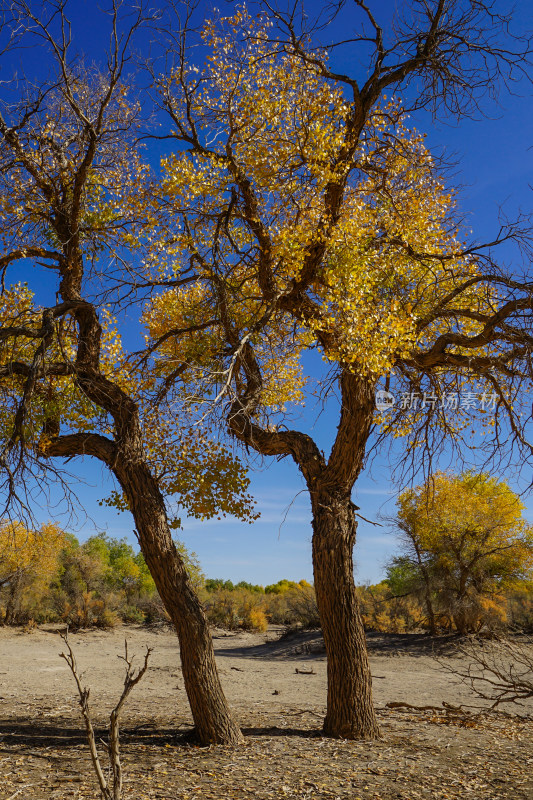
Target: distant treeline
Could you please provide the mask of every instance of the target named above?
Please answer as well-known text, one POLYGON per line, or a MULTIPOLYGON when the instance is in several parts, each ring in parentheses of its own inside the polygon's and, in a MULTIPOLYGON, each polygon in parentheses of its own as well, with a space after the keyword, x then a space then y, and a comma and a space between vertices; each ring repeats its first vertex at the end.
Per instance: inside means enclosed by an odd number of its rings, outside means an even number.
MULTIPOLYGON (((98 533, 81 544, 74 536, 50 524, 37 531, 30 531, 17 522, 0 524, 0 624, 29 625, 50 622, 65 622, 72 628, 111 627, 121 622, 147 624, 168 619, 143 557, 126 541, 98 533)), ((205 578, 197 558, 178 540, 177 545, 186 563, 190 575, 203 601, 208 618, 213 625, 230 629, 266 630, 268 624, 313 628, 320 627, 314 587, 304 579, 298 582, 282 580, 264 587, 244 581, 235 584, 221 579, 205 578)), ((401 565, 394 564, 389 568, 387 579, 376 585, 359 587, 363 620, 367 629, 394 632, 419 630, 429 627, 423 589, 401 565)), ((531 632, 533 628, 533 591, 530 583, 523 583, 506 592, 470 598, 470 629, 511 627, 531 632)), ((435 606, 440 630, 454 630, 453 598, 446 609, 446 595, 441 591, 435 606)))

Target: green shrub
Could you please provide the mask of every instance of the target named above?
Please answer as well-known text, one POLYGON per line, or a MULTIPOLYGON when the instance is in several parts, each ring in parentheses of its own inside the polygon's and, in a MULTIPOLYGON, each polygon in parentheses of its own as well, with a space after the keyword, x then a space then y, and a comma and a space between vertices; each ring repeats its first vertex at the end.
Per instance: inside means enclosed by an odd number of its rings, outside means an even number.
POLYGON ((146 622, 146 618, 145 614, 141 609, 134 605, 129 605, 121 607, 120 611, 120 615, 123 622, 128 623, 139 624, 143 624, 146 622))

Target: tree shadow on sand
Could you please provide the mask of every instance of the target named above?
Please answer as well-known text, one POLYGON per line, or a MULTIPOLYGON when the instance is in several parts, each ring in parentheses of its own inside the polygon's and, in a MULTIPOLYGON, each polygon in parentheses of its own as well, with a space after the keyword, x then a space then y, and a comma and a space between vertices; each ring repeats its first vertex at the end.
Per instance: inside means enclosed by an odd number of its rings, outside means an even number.
MULTIPOLYGON (((215 640, 215 655, 238 658, 277 659, 325 659, 325 646, 320 630, 288 631, 276 639, 257 644, 233 647, 218 647, 215 640)), ((404 655, 415 656, 452 655, 459 637, 455 633, 435 636, 425 633, 384 633, 371 631, 366 634, 368 650, 371 655, 399 656, 404 655)))
MULTIPOLYGON (((30 751, 34 749, 41 750, 78 748, 87 744, 87 739, 83 728, 74 724, 72 720, 50 723, 27 719, 0 723, 0 753, 18 750, 30 751)), ((121 740, 124 745, 133 744, 149 744, 155 746, 196 744, 193 729, 189 724, 177 726, 159 725, 155 723, 146 723, 139 725, 126 725, 121 730, 121 740)), ((274 726, 242 727, 244 737, 285 737, 320 738, 322 734, 319 728, 310 729, 274 726)), ((108 728, 95 726, 96 741, 108 741, 108 728)))

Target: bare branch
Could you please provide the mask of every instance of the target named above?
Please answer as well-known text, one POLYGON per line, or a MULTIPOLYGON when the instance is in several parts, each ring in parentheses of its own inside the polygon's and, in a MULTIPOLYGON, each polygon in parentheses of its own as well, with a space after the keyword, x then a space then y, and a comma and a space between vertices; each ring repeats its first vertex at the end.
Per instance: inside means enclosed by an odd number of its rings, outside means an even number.
POLYGON ((455 676, 460 678, 461 682, 470 688, 477 697, 490 703, 490 710, 505 704, 523 705, 525 701, 533 698, 533 640, 527 637, 511 638, 495 637, 489 640, 472 637, 457 646, 457 652, 471 662, 464 668, 452 662, 439 660, 439 665, 455 676))
POLYGON ((94 770, 99 784, 102 800, 121 800, 122 794, 123 777, 120 753, 119 718, 126 699, 132 690, 139 682, 147 671, 152 648, 147 648, 144 658, 144 663, 136 672, 133 667, 133 657, 129 657, 127 642, 125 640, 125 656, 118 656, 126 663, 126 671, 124 679, 124 687, 121 695, 110 716, 108 755, 112 777, 111 782, 107 780, 103 771, 96 743, 96 737, 91 718, 89 703, 90 690, 82 685, 81 679, 73 651, 69 641, 68 634, 60 634, 69 653, 61 653, 60 657, 65 660, 74 678, 78 692, 80 709, 85 725, 87 738, 94 770))

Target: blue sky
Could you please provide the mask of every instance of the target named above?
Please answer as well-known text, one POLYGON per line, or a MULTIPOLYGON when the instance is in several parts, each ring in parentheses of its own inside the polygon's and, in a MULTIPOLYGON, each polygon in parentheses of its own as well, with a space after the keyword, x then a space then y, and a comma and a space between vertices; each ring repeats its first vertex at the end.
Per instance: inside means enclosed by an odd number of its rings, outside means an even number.
MULTIPOLYGON (((295 465, 286 459, 280 462, 264 460, 252 474, 251 488, 262 518, 252 526, 233 520, 206 522, 187 520, 179 537, 199 556, 204 572, 209 576, 266 584, 282 578, 312 580, 310 510, 304 484, 295 465)), ((428 134, 428 146, 455 160, 454 182, 462 184, 460 203, 477 240, 489 239, 497 228, 500 207, 511 217, 519 209, 530 210, 533 156, 531 134, 533 127, 533 107, 530 87, 523 83, 514 96, 502 95, 500 106, 486 105, 489 118, 436 124, 424 113, 412 120, 414 125, 428 134)), ((98 530, 135 542, 131 517, 100 506, 98 502, 109 490, 111 483, 103 468, 89 459, 69 463, 69 469, 80 481, 76 489, 86 513, 80 510, 77 521, 63 517, 58 519, 83 538, 98 530)), ((384 565, 395 549, 395 538, 386 527, 378 527, 360 520, 355 556, 357 581, 377 582, 383 575, 384 565)), ((391 484, 388 460, 383 456, 374 461, 372 471, 363 473, 354 492, 354 500, 366 519, 379 521, 378 516, 394 514, 394 499, 398 488, 391 484)), ((92 11, 93 3, 86 0, 76 0, 71 5, 75 29, 83 31, 79 46, 87 53, 87 60, 97 60, 99 49, 103 43, 101 27, 92 11)), ((317 421, 314 409, 306 409, 302 422, 326 450, 336 428, 336 408, 330 408, 317 421)), ((37 517, 44 521, 51 516, 51 510, 41 499, 41 508, 36 508, 37 517)), ((529 23, 527 11, 522 7, 519 11, 524 25, 529 23)), ((528 502, 527 516, 533 520, 533 501, 528 502)), ((379 2, 382 14, 394 4, 379 2)), ((530 475, 522 477, 529 483, 530 475)))

